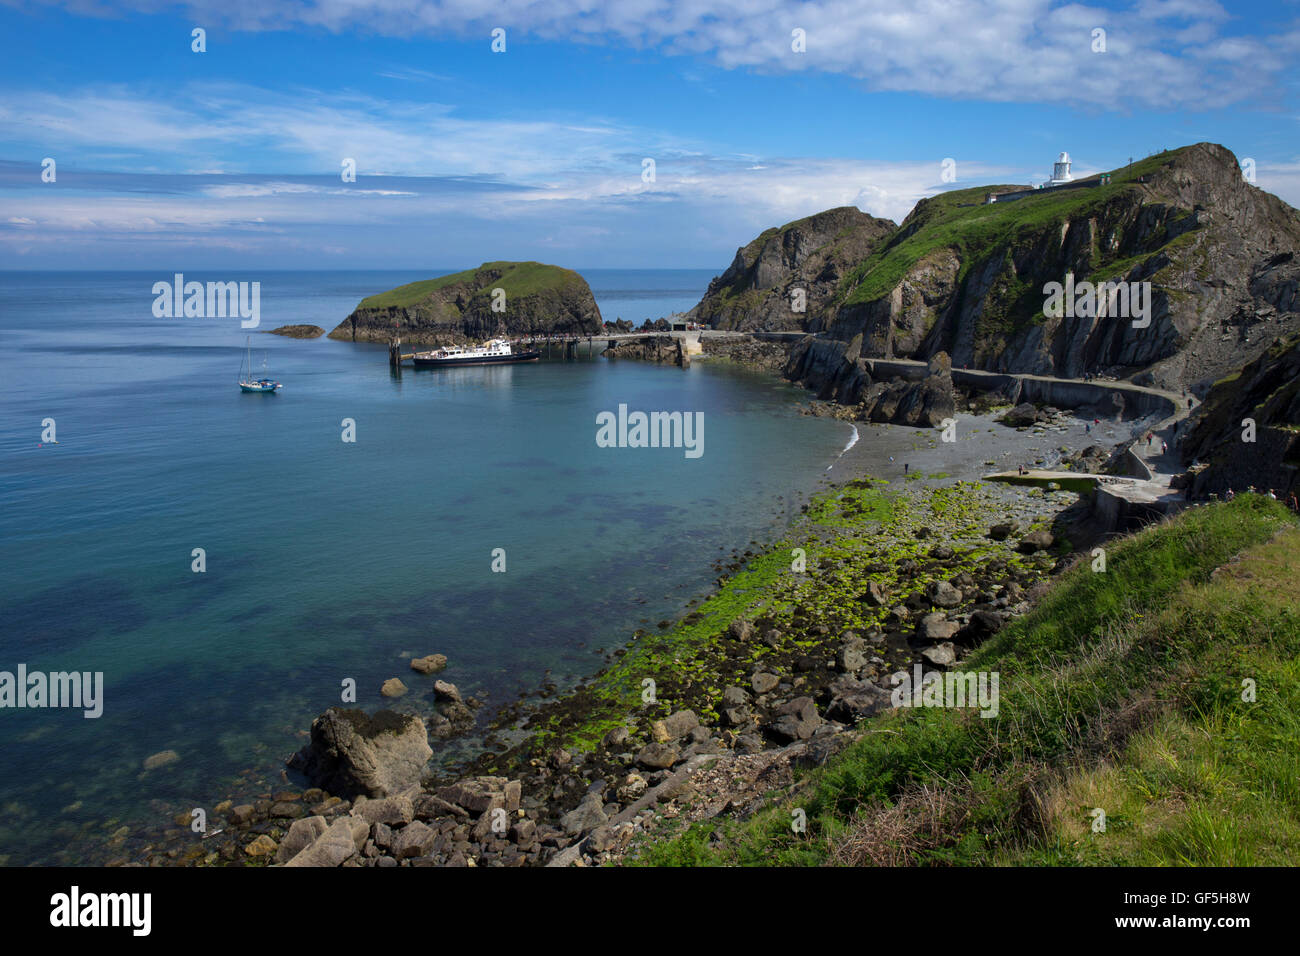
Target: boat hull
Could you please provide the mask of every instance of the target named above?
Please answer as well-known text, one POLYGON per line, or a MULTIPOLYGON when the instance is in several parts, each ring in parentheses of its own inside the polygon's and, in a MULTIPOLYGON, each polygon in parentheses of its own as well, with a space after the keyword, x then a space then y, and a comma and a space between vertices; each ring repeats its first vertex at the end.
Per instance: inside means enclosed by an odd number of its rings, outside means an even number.
POLYGON ((445 359, 433 359, 421 358, 418 354, 412 359, 416 368, 441 368, 483 365, 515 364, 539 361, 541 353, 537 351, 530 351, 503 356, 477 357, 456 357, 445 359))

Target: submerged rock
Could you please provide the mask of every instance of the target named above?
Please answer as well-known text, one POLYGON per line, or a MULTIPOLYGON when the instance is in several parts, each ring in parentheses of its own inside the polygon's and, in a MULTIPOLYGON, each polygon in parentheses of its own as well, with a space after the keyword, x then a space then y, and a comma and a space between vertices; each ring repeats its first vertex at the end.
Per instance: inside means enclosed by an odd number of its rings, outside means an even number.
POLYGON ((447 667, 448 660, 446 656, 441 654, 432 654, 427 656, 412 659, 410 663, 411 669, 423 674, 437 673, 447 667))
POLYGON ((434 683, 434 695, 436 700, 457 703, 463 703, 462 698, 458 689, 455 684, 448 682, 439 680, 434 683))
POLYGON ((166 750, 161 752, 154 754, 144 760, 143 765, 143 769, 147 771, 152 770, 174 763, 180 759, 179 754, 174 750, 166 750))

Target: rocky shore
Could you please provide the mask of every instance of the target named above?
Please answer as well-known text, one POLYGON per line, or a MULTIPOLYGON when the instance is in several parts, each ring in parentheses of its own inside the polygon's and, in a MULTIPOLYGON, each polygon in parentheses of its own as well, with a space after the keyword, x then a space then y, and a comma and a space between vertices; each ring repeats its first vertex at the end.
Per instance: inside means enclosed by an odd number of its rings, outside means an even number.
POLYGON ((487 749, 459 779, 425 779, 432 746, 474 725, 472 707, 442 675, 449 662, 438 654, 414 659, 400 691, 432 696, 433 717, 332 707, 313 722, 309 743, 288 764, 305 789, 284 788, 243 802, 218 804, 208 836, 177 829, 150 848, 143 861, 151 864, 336 866, 593 864, 617 858, 677 819, 747 811, 772 782, 789 778, 797 767, 818 765, 852 740, 861 721, 890 706, 895 677, 918 664, 928 671, 959 668, 965 655, 1030 606, 1044 578, 1065 565, 1069 544, 1061 541, 1076 495, 1027 491, 951 478, 913 478, 900 486, 862 476, 813 499, 784 542, 719 566, 718 591, 678 621, 637 633, 607 668, 567 694, 504 708, 491 721, 491 737, 520 741, 503 752, 487 749))

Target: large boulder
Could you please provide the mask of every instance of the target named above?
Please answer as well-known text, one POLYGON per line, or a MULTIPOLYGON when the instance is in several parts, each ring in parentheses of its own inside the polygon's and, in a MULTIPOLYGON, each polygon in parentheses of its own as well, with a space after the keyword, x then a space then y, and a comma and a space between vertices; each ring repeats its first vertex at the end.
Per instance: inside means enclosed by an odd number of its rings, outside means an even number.
POLYGON ((422 674, 436 673, 446 668, 448 661, 447 656, 440 654, 433 654, 422 657, 415 658, 410 661, 410 668, 422 674))
POLYGON ((995 612, 983 610, 978 610, 972 614, 969 623, 958 631, 955 639, 967 646, 977 646, 998 632, 1005 623, 1005 617, 995 612))
POLYGON ((1024 553, 1031 554, 1051 548, 1055 541, 1054 537, 1050 532, 1040 529, 1029 533, 1022 538, 1018 546, 1019 550, 1024 553))
POLYGON ((312 816, 295 820, 284 838, 279 845, 276 859, 277 863, 286 863, 316 841, 327 830, 329 825, 323 816, 312 816))
POLYGON ((680 752, 677 747, 665 743, 653 742, 640 749, 636 757, 636 763, 642 767, 649 769, 667 769, 679 760, 680 752))
POLYGON ((364 844, 369 829, 363 820, 348 816, 344 816, 335 820, 326 831, 284 865, 288 867, 337 867, 356 855, 364 844))
POLYGON ((479 776, 464 779, 437 790, 438 797, 471 813, 480 815, 501 807, 511 813, 519 808, 522 790, 520 781, 512 781, 505 777, 489 776, 479 776))
POLYGON ((1026 402, 1018 405, 1003 415, 998 421, 1011 427, 1027 427, 1036 424, 1040 418, 1038 409, 1031 403, 1026 402))
POLYGON ((312 723, 310 743, 291 759, 289 766, 302 772, 313 784, 337 796, 352 798, 356 796, 383 797, 403 792, 419 784, 426 765, 432 754, 423 720, 418 717, 385 710, 370 716, 360 710, 334 707, 328 710, 312 723))
POLYGON ((561 820, 561 825, 567 834, 576 835, 590 831, 608 822, 608 818, 603 809, 603 803, 599 795, 594 793, 587 795, 575 809, 565 814, 561 820))
POLYGON ((827 718, 847 724, 852 724, 864 718, 892 707, 890 692, 868 682, 841 678, 833 682, 827 693, 830 698, 830 703, 826 712, 827 718))
POLYGON ((790 742, 809 739, 823 722, 812 699, 808 697, 801 697, 788 702, 777 710, 775 718, 767 724, 767 729, 771 735, 781 741, 790 742))
POLYGON ((960 605, 964 599, 961 590, 946 581, 936 581, 930 587, 930 600, 935 607, 951 608, 960 605))
POLYGON ((960 624, 949 620, 943 613, 935 612, 924 616, 918 626, 916 636, 918 640, 930 643, 937 643, 952 639, 959 632, 960 624))
POLYGON ((676 712, 666 718, 652 722, 650 728, 652 737, 661 744, 684 737, 699 725, 699 720, 693 711, 688 709, 676 712))
POLYGON ((954 664, 957 659, 956 651, 952 642, 945 642, 921 650, 921 656, 937 667, 945 668, 954 664))

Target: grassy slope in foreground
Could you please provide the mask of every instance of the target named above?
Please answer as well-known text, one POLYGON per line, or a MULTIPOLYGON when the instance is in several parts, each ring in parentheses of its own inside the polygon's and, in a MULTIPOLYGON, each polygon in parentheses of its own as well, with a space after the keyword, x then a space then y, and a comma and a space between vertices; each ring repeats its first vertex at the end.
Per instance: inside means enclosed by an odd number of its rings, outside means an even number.
POLYGON ((902 709, 864 723, 862 738, 824 768, 806 775, 795 794, 745 821, 727 822, 721 843, 711 842, 716 820, 644 849, 638 861, 645 864, 1136 865, 1285 865, 1300 856, 1300 526, 1279 503, 1253 495, 1191 511, 1120 542, 1108 551, 1106 573, 1094 573, 1087 561, 1067 573, 1031 613, 1010 625, 972 656, 964 668, 1001 673, 1000 715, 986 720, 967 709, 902 709), (807 833, 791 832, 791 810, 798 806, 807 813, 807 833), (1106 832, 1092 833, 1094 807, 1106 811, 1106 832), (1254 681, 1256 699, 1243 702, 1243 681, 1254 681))
POLYGON ((407 284, 363 299, 356 310, 411 307, 417 305, 435 291, 457 284, 474 284, 477 274, 484 271, 500 272, 500 278, 493 280, 492 285, 504 289, 508 297, 513 298, 525 296, 547 288, 560 288, 583 280, 575 271, 531 261, 525 262, 486 262, 478 268, 407 284))

